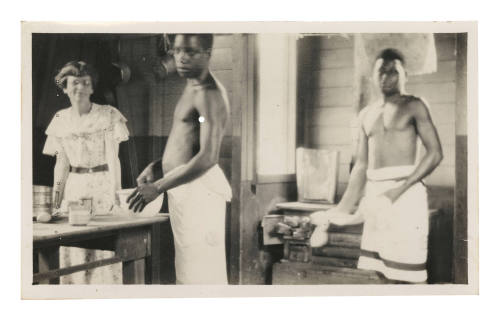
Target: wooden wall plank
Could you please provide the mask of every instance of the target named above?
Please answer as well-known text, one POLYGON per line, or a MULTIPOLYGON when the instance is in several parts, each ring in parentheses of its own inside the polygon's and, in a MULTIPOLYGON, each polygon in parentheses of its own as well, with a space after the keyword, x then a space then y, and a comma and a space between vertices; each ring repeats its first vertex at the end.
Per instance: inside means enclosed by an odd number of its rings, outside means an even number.
POLYGON ((233 91, 233 72, 230 68, 225 70, 214 70, 212 71, 214 75, 224 86, 228 93, 233 91))
POLYGON ((333 49, 321 50, 319 53, 319 62, 315 70, 321 70, 330 68, 347 67, 354 67, 354 61, 353 48, 341 48, 339 49, 333 49))
POLYGON ((455 83, 451 82, 447 82, 443 83, 430 83, 408 84, 406 87, 407 91, 412 94, 418 96, 422 97, 428 102, 432 105, 438 103, 455 103, 455 83))
POLYGON ((353 87, 354 76, 353 67, 338 67, 340 68, 323 69, 319 71, 313 71, 313 75, 312 84, 316 88, 342 87, 353 87))
POLYGON ((441 167, 442 165, 449 166, 455 166, 456 150, 456 145, 454 144, 443 144, 442 147, 443 151, 443 155, 444 157, 440 165, 441 167))
POLYGON ((225 48, 233 48, 233 43, 234 39, 233 38, 233 34, 216 34, 214 38, 214 43, 213 45, 214 49, 225 48))
POLYGON ((349 164, 351 160, 351 148, 352 148, 351 144, 339 145, 341 144, 313 144, 313 145, 309 147, 313 148, 331 150, 337 150, 340 152, 339 161, 340 164, 349 164))
POLYGON ((349 107, 334 107, 336 108, 328 107, 324 107, 315 109, 311 117, 310 121, 310 125, 325 126, 336 126, 348 127, 352 120, 356 119, 356 115, 352 107, 348 106, 349 107))
POLYGON ((455 186, 455 166, 449 165, 444 165, 442 164, 436 168, 433 173, 430 174, 425 180, 426 184, 430 185, 443 186, 455 186))
POLYGON ((212 56, 210 62, 210 68, 213 70, 231 70, 232 68, 233 61, 232 54, 232 48, 214 48, 212 51, 212 56))
POLYGON ((324 49, 333 49, 352 48, 353 46, 353 42, 351 38, 349 37, 344 37, 343 35, 337 34, 332 34, 330 35, 318 37, 320 38, 319 45, 319 49, 323 50, 324 49))
MULTIPOLYGON (((469 191, 468 184, 468 152, 467 117, 467 34, 457 34, 457 80, 456 139, 456 182, 455 207, 453 233, 454 237, 454 260, 453 264, 454 280, 457 283, 466 283, 470 281, 468 277, 468 262, 469 240, 473 239, 475 235, 468 235, 468 217, 469 213, 468 200, 468 192, 473 193, 477 191, 469 191)), ((470 210, 471 218, 477 222, 478 209, 471 206, 470 210)), ((474 166, 477 171, 477 164, 470 164, 474 166)))
POLYGON ((311 139, 317 144, 326 144, 345 145, 351 143, 351 131, 349 127, 342 127, 320 126, 311 126, 310 131, 311 139))
POLYGON ((424 83, 452 82, 455 81, 456 75, 456 61, 452 60, 448 60, 446 61, 439 61, 436 72, 430 74, 409 76, 408 81, 409 84, 424 83))
POLYGON ((430 111, 433 122, 437 125, 438 124, 451 124, 455 123, 455 109, 456 105, 451 103, 446 103, 444 104, 438 103, 430 106, 430 111))
POLYGON ((456 60, 457 56, 456 47, 456 34, 446 33, 436 33, 435 36, 435 42, 437 54, 438 61, 451 60, 456 60))
POLYGON ((314 88, 310 89, 313 91, 313 107, 331 107, 335 106, 344 107, 348 107, 352 106, 353 98, 353 87, 329 88, 314 88))
POLYGON ((438 133, 440 139, 442 144, 455 144, 455 124, 437 124, 436 126, 438 133))

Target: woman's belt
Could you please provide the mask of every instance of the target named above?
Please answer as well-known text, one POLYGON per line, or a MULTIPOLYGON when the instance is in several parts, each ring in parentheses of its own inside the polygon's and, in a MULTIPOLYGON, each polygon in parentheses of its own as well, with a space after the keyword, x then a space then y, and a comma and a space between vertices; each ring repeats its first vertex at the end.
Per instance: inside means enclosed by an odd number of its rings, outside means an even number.
POLYGON ((90 168, 80 167, 76 167, 70 166, 70 172, 75 173, 81 174, 88 173, 100 172, 109 170, 109 168, 107 164, 102 164, 104 165, 100 165, 90 168))

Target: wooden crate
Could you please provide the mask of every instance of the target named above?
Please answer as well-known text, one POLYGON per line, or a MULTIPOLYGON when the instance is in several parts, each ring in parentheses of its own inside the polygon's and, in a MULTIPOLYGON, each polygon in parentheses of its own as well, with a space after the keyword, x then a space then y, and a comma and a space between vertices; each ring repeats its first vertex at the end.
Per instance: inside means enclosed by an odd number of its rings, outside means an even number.
POLYGON ((265 215, 261 223, 263 234, 263 245, 271 245, 284 244, 281 236, 275 233, 275 227, 279 222, 283 222, 285 216, 277 214, 268 214, 270 215, 265 215))

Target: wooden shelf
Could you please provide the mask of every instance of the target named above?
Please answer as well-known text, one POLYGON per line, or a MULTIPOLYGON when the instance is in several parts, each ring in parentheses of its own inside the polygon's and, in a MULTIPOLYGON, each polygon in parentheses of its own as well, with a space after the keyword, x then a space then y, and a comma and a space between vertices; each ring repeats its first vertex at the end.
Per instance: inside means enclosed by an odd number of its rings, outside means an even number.
POLYGON ((315 203, 299 202, 287 202, 283 203, 280 203, 276 204, 276 208, 291 211, 306 212, 310 213, 311 212, 328 210, 336 206, 334 205, 336 204, 315 203))

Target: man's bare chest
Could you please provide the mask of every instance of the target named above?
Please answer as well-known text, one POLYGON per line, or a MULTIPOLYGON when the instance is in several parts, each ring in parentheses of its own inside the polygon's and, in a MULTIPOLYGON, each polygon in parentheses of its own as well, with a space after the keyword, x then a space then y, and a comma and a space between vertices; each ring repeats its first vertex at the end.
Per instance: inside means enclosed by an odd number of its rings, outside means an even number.
POLYGON ((178 102, 175 109, 173 117, 175 122, 194 122, 198 121, 199 113, 195 107, 193 97, 188 95, 183 95, 178 102))
POLYGON ((366 133, 369 137, 383 135, 390 133, 406 132, 414 130, 414 125, 413 118, 406 107, 406 106, 387 105, 371 111, 364 124, 366 133))

